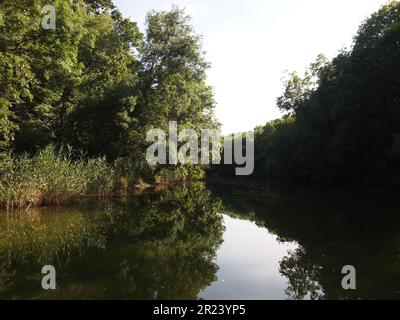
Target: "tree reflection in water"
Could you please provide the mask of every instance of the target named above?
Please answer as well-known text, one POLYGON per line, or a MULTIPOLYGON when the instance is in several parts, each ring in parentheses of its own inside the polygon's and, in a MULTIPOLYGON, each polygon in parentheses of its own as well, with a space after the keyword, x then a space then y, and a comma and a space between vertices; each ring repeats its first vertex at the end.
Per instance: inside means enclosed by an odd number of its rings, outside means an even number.
POLYGON ((289 280, 286 292, 288 299, 400 299, 400 208, 398 204, 396 190, 380 189, 334 190, 320 191, 310 190, 299 192, 260 192, 256 190, 234 187, 230 190, 226 185, 222 188, 211 185, 214 194, 221 198, 224 206, 228 210, 245 216, 250 212, 259 225, 263 225, 271 232, 277 235, 280 240, 286 242, 296 241, 299 245, 298 249, 289 253, 280 263, 280 272, 289 280), (340 283, 344 276, 341 272, 344 265, 354 265, 357 272, 357 290, 344 291, 340 283))
POLYGON ((214 262, 216 251, 222 241, 223 226, 219 202, 212 199, 203 184, 197 183, 187 186, 143 195, 122 203, 103 203, 99 209, 88 206, 84 209, 31 210, 30 212, 2 213, 0 220, 0 298, 56 298, 76 298, 101 299, 105 298, 138 299, 196 299, 199 292, 215 280, 215 275, 218 269, 214 262), (57 270, 57 278, 58 290, 51 293, 40 289, 41 277, 40 270, 44 264, 54 265, 57 270))
POLYGON ((292 194, 280 192, 262 192, 243 187, 224 187, 207 186, 211 193, 200 182, 189 185, 147 194, 123 201, 67 209, 37 210, 0 214, 0 298, 70 299, 74 298, 103 299, 196 299, 199 293, 215 281, 218 268, 215 262, 216 252, 221 245, 224 229, 221 212, 254 222, 266 228, 284 242, 297 242, 299 247, 283 258, 277 267, 289 283, 286 292, 288 299, 400 299, 400 208, 394 191, 378 190, 310 191, 292 194), (58 290, 50 293, 41 289, 41 267, 47 264, 56 266, 58 290), (341 268, 346 265, 355 265, 357 272, 357 291, 344 291, 341 286, 341 268))

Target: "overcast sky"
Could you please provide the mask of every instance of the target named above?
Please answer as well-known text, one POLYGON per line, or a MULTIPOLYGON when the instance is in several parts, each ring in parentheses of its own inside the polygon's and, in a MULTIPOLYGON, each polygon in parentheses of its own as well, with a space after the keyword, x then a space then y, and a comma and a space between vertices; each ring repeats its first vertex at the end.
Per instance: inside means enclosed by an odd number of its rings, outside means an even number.
POLYGON ((269 120, 280 117, 275 101, 282 91, 282 79, 286 71, 303 71, 321 52, 330 58, 336 55, 339 49, 350 46, 360 23, 367 17, 388 1, 385 0, 113 0, 125 16, 138 22, 143 32, 146 13, 151 9, 162 10, 170 9, 174 4, 182 8, 186 8, 186 12, 193 17, 192 23, 196 32, 203 36, 203 45, 207 59, 213 65, 208 73, 208 83, 214 87, 217 104, 216 114, 218 119, 223 125, 223 133, 227 133, 251 130, 256 126, 265 124, 269 120))

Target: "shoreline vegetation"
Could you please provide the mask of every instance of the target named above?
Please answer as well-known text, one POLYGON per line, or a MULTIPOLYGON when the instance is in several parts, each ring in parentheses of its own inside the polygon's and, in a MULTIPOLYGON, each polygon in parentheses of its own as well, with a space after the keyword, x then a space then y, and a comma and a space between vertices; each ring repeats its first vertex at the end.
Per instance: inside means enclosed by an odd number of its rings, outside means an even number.
POLYGON ((34 156, 22 155, 3 162, 0 171, 0 209, 28 209, 32 207, 49 206, 60 206, 95 198, 100 199, 121 198, 127 196, 139 194, 148 189, 159 189, 184 184, 190 181, 204 178, 201 171, 194 167, 190 173, 187 167, 174 168, 172 171, 167 168, 153 172, 146 171, 148 176, 144 177, 146 170, 143 165, 131 159, 125 159, 117 160, 111 163, 104 158, 87 159, 82 155, 69 148, 59 148, 49 145, 34 156))
POLYGON ((341 49, 332 60, 320 55, 303 74, 292 72, 284 82, 283 94, 277 99, 277 105, 284 115, 282 119, 269 122, 264 126, 255 129, 255 162, 256 172, 270 183, 281 185, 362 185, 400 186, 400 1, 390 1, 369 17, 361 24, 350 48, 341 49))
POLYGON ((84 197, 96 197, 100 198, 124 194, 137 183, 136 169, 137 165, 133 161, 129 164, 126 160, 123 164, 116 162, 112 164, 108 163, 105 158, 87 159, 81 156, 76 157, 72 151, 61 150, 57 151, 54 146, 48 146, 33 157, 22 155, 3 162, 0 178, 0 207, 10 209, 35 207, 45 205, 63 205, 84 197))
MULTIPOLYGON (((400 1, 390 1, 369 17, 361 24, 350 48, 341 49, 333 59, 328 59, 323 55, 319 55, 314 63, 302 73, 293 72, 289 74, 283 84, 283 94, 275 100, 277 105, 284 117, 255 128, 255 176, 262 178, 265 184, 276 186, 330 186, 334 187, 350 185, 359 186, 400 186, 400 1)), ((217 170, 222 175, 233 177, 233 169, 228 167, 217 170)))
POLYGON ((56 0, 52 2, 57 22, 55 31, 42 28, 43 8, 47 3, 42 0, 4 0, 0 6, 0 26, 3 31, 0 35, 0 208, 27 208, 39 206, 64 205, 83 197, 113 197, 122 196, 153 185, 169 184, 177 180, 204 178, 203 168, 194 166, 150 166, 145 158, 149 144, 146 140, 147 131, 156 128, 167 131, 170 121, 178 121, 181 128, 190 129, 200 132, 203 128, 217 129, 221 126, 214 117, 215 102, 212 88, 206 84, 206 74, 209 64, 205 59, 200 36, 195 33, 184 10, 174 7, 168 11, 150 11, 146 18, 145 30, 141 31, 136 22, 125 18, 111 0, 86 0, 74 1, 56 0))
MULTIPOLYGON (((207 70, 210 66, 203 51, 200 36, 196 34, 185 11, 175 7, 168 11, 152 11, 147 14, 145 30, 141 32, 136 22, 125 18, 110 0, 83 0, 72 3, 62 0, 53 1, 57 19, 57 30, 45 30, 41 27, 43 0, 5 0, 0 7, 0 95, 0 208, 27 208, 46 205, 63 205, 83 197, 105 197, 122 196, 152 186, 205 178, 205 168, 197 165, 151 166, 145 160, 147 147, 146 134, 155 127, 167 132, 171 121, 176 121, 181 129, 191 129, 198 133, 203 129, 219 129, 220 125, 214 116, 215 102, 213 88, 207 85, 207 70)), ((330 61, 321 54, 304 74, 291 73, 284 83, 284 92, 276 101, 284 116, 255 129, 255 163, 254 177, 260 181, 259 186, 361 185, 400 186, 400 2, 393 0, 363 22, 350 49, 343 49, 330 61)), ((208 177, 236 179, 233 166, 211 166, 208 177)))

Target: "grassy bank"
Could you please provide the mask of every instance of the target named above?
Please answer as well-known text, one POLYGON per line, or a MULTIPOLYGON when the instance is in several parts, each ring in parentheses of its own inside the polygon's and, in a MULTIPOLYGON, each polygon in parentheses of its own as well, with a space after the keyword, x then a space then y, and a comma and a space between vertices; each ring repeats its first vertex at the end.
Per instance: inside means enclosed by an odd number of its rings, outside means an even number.
POLYGON ((12 158, 3 162, 0 169, 0 207, 9 209, 16 208, 24 208, 43 205, 61 205, 82 197, 89 196, 102 197, 126 193, 135 184, 143 170, 139 164, 132 160, 121 160, 111 164, 107 162, 105 158, 87 159, 71 150, 57 150, 52 146, 48 146, 32 158, 25 155, 12 158))

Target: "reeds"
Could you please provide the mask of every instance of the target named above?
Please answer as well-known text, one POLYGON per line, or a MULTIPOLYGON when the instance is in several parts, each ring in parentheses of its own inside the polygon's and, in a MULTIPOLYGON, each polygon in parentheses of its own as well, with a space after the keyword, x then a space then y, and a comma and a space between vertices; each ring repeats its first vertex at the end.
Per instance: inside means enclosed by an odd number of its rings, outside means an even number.
POLYGON ((138 172, 133 171, 137 167, 132 160, 121 160, 114 164, 107 163, 106 158, 86 159, 82 156, 76 155, 71 148, 57 150, 54 146, 50 145, 33 157, 22 155, 2 162, 0 170, 0 207, 9 209, 16 208, 25 208, 43 205, 61 205, 83 197, 94 196, 101 197, 124 193, 138 176, 138 172))

